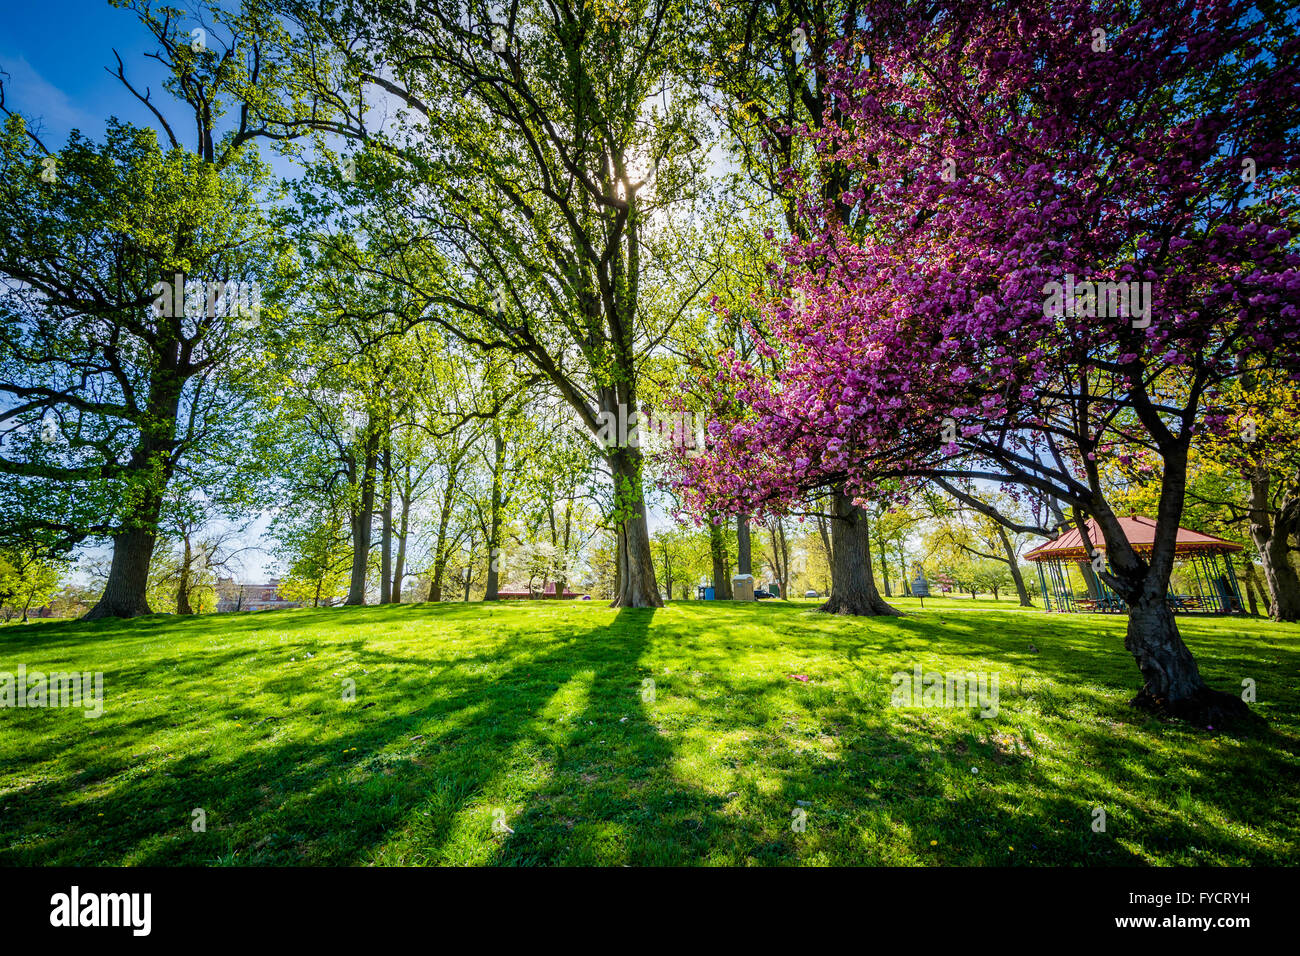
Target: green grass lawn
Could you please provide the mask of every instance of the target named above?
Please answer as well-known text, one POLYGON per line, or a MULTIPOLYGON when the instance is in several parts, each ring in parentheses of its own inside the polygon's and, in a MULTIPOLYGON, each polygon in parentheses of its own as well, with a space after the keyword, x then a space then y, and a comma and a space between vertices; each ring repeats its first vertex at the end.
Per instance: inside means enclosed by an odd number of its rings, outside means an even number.
POLYGON ((597 603, 444 604, 82 623, 50 622, 0 628, 0 669, 104 671, 106 713, 96 720, 68 710, 0 709, 0 864, 884 864, 889 865, 1196 864, 1295 864, 1300 830, 1300 702, 1296 627, 1242 619, 1181 619, 1182 630, 1211 685, 1230 690, 1253 678, 1266 725, 1233 735, 1150 719, 1125 705, 1140 683, 1116 616, 1050 616, 988 601, 902 599, 906 618, 865 620, 819 615, 814 602, 676 603, 662 610, 611 610, 597 603), (999 676, 999 714, 982 720, 973 708, 891 708, 892 672, 929 670, 993 672, 999 676), (190 827, 195 808, 206 810, 206 833, 190 827), (1094 832, 1094 808, 1106 811, 1105 832, 1094 832), (356 701, 344 701, 344 679, 355 681, 356 701))

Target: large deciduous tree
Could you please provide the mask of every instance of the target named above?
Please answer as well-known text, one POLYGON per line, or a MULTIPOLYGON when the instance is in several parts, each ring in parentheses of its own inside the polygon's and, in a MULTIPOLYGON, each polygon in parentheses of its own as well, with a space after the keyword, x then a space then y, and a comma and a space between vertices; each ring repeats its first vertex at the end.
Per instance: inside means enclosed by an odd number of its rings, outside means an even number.
MULTIPOLYGON (((654 230, 667 228, 671 211, 690 197, 694 173, 704 162, 691 133, 690 98, 674 87, 673 57, 682 10, 670 0, 642 0, 621 6, 528 2, 494 5, 436 0, 411 6, 402 0, 359 0, 341 5, 339 15, 322 19, 303 5, 302 18, 345 63, 345 81, 321 77, 330 90, 361 89, 375 103, 353 109, 341 132, 397 159, 403 179, 387 197, 394 282, 441 272, 441 282, 422 284, 429 319, 479 347, 505 350, 527 359, 564 397, 593 436, 608 435, 607 422, 636 421, 641 364, 674 312, 643 302, 642 291, 658 262, 644 252, 654 230), (383 124, 366 122, 377 104, 401 108, 383 124)), ((618 538, 618 605, 660 605, 647 534, 642 453, 617 429, 604 453, 614 482, 618 538)), ((365 162, 358 164, 358 183, 366 180, 365 162)))
POLYGON ((102 598, 88 616, 130 616, 149 612, 145 591, 168 485, 184 457, 215 439, 228 425, 229 361, 252 332, 242 327, 237 294, 208 295, 209 283, 270 284, 277 244, 255 206, 263 174, 252 159, 233 161, 222 169, 182 149, 163 150, 152 132, 112 124, 102 146, 75 136, 53 158, 54 180, 42 181, 44 153, 27 138, 22 120, 11 118, 0 141, 0 276, 0 393, 7 399, 0 413, 0 497, 17 508, 5 527, 40 529, 56 552, 96 537, 113 540, 113 562, 102 598))
POLYGON ((188 13, 138 0, 121 0, 157 44, 150 56, 160 66, 170 103, 132 79, 120 57, 111 72, 157 123, 154 131, 110 121, 102 144, 74 132, 63 149, 53 152, 12 108, 13 91, 0 86, 0 110, 8 119, 0 138, 0 497, 6 528, 42 532, 51 551, 65 550, 88 539, 112 539, 113 558, 103 595, 88 617, 148 614, 148 576, 169 481, 198 447, 215 445, 231 390, 228 369, 252 331, 234 306, 255 304, 246 284, 259 283, 270 299, 280 246, 262 211, 270 175, 254 150, 258 139, 285 143, 320 123, 321 105, 292 82, 295 38, 264 2, 196 4, 188 13), (241 283, 233 296, 219 291, 229 283, 241 283), (273 93, 295 87, 293 98, 273 93))

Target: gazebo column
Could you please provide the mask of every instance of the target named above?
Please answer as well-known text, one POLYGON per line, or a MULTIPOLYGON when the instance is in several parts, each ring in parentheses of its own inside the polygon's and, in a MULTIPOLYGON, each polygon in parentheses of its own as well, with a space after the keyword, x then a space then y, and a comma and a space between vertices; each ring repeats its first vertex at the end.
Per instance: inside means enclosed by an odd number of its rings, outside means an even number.
POLYGON ((1221 555, 1226 568, 1226 578, 1232 593, 1235 599, 1237 608, 1241 613, 1245 613, 1245 605, 1230 554, 1221 555))
POLYGON ((1198 567, 1205 578, 1205 587, 1206 593, 1202 600, 1202 608, 1210 612, 1217 612, 1220 608, 1220 596, 1211 570, 1208 564, 1206 556, 1203 552, 1197 552, 1194 556, 1198 567))
POLYGON ((1207 562, 1205 552, 1197 552, 1196 556, 1198 568, 1204 577, 1205 594, 1202 599, 1202 607, 1211 612, 1218 610, 1220 605, 1220 600, 1217 588, 1214 583, 1212 574, 1207 562))
POLYGON ((1068 579, 1068 572, 1066 566, 1061 561, 1052 561, 1049 568, 1053 574, 1058 597, 1058 602, 1062 610, 1074 613, 1075 607, 1068 579))

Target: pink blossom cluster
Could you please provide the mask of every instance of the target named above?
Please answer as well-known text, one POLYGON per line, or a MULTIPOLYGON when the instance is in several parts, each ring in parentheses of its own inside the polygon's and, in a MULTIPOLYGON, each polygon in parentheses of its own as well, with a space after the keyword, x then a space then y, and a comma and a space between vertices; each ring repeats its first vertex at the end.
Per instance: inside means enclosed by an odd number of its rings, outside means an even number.
POLYGON ((1169 410, 1197 409, 1219 386, 1261 361, 1300 375, 1300 272, 1295 205, 1279 190, 1296 175, 1300 48, 1294 23, 1265 21, 1243 3, 945 3, 938 6, 886 0, 870 3, 834 46, 834 110, 810 136, 822 162, 850 170, 850 185, 833 203, 812 187, 800 207, 811 238, 789 242, 762 298, 766 337, 758 344, 780 369, 769 376, 728 355, 711 387, 710 446, 705 456, 678 463, 677 482, 693 508, 750 512, 782 507, 818 487, 846 479, 863 495, 884 475, 917 476, 963 466, 974 473, 1056 474, 1055 483, 1080 481, 1098 455, 1144 446, 1153 431, 1195 429, 1169 410), (1048 314, 1043 289, 1069 275, 1100 282, 1151 282, 1153 321, 1140 330, 1124 319, 1048 314))

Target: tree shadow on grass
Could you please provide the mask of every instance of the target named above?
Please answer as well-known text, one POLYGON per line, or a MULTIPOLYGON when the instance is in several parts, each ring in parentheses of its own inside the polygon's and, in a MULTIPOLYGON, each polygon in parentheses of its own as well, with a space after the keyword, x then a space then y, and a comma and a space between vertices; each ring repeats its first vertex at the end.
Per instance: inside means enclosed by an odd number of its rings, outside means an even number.
MULTIPOLYGON (((239 711, 254 737, 234 755, 192 751, 154 763, 146 775, 121 766, 38 780, 4 795, 5 816, 18 825, 0 860, 12 863, 135 863, 348 864, 383 856, 383 862, 520 862, 583 858, 547 844, 528 851, 529 834, 555 830, 542 820, 547 795, 520 811, 519 838, 505 855, 492 829, 492 808, 541 772, 590 778, 597 764, 612 771, 609 781, 594 780, 579 800, 593 816, 587 821, 604 835, 592 844, 595 859, 609 863, 639 852, 635 837, 612 841, 606 836, 621 829, 635 835, 636 815, 648 812, 629 790, 638 778, 663 774, 672 751, 638 712, 644 670, 638 663, 647 645, 653 610, 625 609, 607 627, 550 632, 542 648, 532 641, 461 656, 437 678, 428 676, 441 662, 352 647, 359 664, 390 669, 359 680, 356 703, 343 704, 291 677, 262 681, 267 695, 285 697, 282 718, 264 701, 239 711), (282 739, 276 723, 305 713, 323 729, 312 738, 282 739), (587 699, 575 715, 546 708, 575 682, 586 686, 587 699), (195 834, 189 825, 196 807, 205 811, 208 831, 195 834)), ((103 740, 131 749, 137 736, 156 728, 128 719, 103 740)), ((675 801, 705 813, 704 800, 683 793, 675 801)))
MULTIPOLYGON (((1021 635, 982 636, 969 625, 944 633, 918 626, 907 641, 873 629, 870 646, 886 643, 875 667, 843 629, 793 625, 802 618, 763 607, 761 624, 832 672, 849 655, 860 677, 883 679, 845 691, 790 683, 781 654, 752 675, 733 673, 727 657, 748 644, 743 631, 689 635, 682 660, 697 673, 660 674, 654 642, 675 642, 682 628, 661 628, 653 610, 621 610, 607 624, 550 628, 519 639, 517 630, 463 652, 421 635, 394 650, 347 637, 304 644, 338 652, 314 677, 252 667, 255 698, 235 696, 197 712, 208 723, 239 718, 239 749, 208 738, 187 738, 146 766, 127 759, 168 744, 160 732, 186 718, 155 711, 101 726, 76 773, 32 780, 0 796, 1 863, 265 864, 440 863, 556 864, 812 863, 1122 863, 1148 859, 1116 842, 1123 838, 1155 853, 1183 840, 1197 842, 1218 860, 1284 861, 1260 841, 1286 844, 1286 820, 1255 820, 1233 809, 1232 783, 1258 787, 1258 773, 1282 773, 1285 756, 1193 754, 1174 768, 1162 738, 1119 741, 1105 723, 1124 709, 1097 689, 1079 689, 1098 725, 1072 729, 1071 766, 1062 768, 1045 749, 1031 757, 999 744, 993 734, 1018 731, 1015 718, 1022 701, 1004 685, 1004 721, 902 722, 881 711, 895 656, 924 654, 918 641, 943 638, 942 656, 1014 660, 1053 681, 1079 681, 1066 656, 1015 657, 1021 635), (1151 777, 1177 771, 1188 806, 1203 805, 1205 825, 1192 825, 1151 777), (342 704, 331 669, 357 677, 357 702, 342 704), (1110 808, 1112 837, 1099 837, 1090 827, 1094 805, 1110 808), (191 831, 191 810, 207 811, 207 833, 191 831), (645 678, 659 680, 659 704, 643 698, 645 678), (807 812, 804 832, 792 826, 799 809, 807 812), (707 749, 706 766, 684 764, 707 749)), ((245 648, 168 662, 168 691, 182 696, 248 654, 245 648)), ((1044 696, 1033 703, 1035 717, 1067 722, 1071 709, 1044 696)), ((1114 686, 1120 668, 1090 664, 1088 680, 1114 686)), ((271 646, 275 663, 300 649, 271 646)), ((52 736, 44 760, 69 744, 52 736)))
POLYGON ((577 654, 577 669, 585 678, 578 689, 582 704, 575 717, 547 733, 548 755, 535 783, 517 797, 518 811, 507 820, 512 832, 495 834, 498 846, 491 861, 503 865, 680 865, 708 859, 719 832, 735 824, 723 818, 727 798, 682 782, 674 775, 674 746, 656 725, 657 684, 648 662, 653 609, 623 609, 615 621, 622 630, 615 659, 594 660, 577 654))

